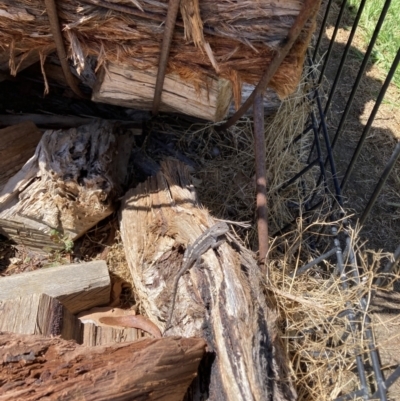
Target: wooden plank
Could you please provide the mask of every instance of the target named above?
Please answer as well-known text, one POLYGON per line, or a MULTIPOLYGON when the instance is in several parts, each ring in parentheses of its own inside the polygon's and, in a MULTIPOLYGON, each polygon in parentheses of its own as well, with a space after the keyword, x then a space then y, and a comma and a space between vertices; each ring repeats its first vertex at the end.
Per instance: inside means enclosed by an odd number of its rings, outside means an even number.
POLYGON ((41 131, 31 121, 26 121, 0 130, 0 192, 9 178, 18 172, 21 168, 34 154, 42 135, 41 131))
MULTIPOLYGON (((214 122, 222 120, 226 115, 232 98, 232 91, 230 82, 223 79, 210 79, 202 84, 196 86, 188 81, 182 79, 176 74, 167 74, 165 78, 161 100, 160 111, 181 113, 197 117, 206 120, 214 122)), ((124 65, 108 64, 99 75, 97 83, 94 87, 92 97, 93 101, 146 110, 152 109, 157 73, 157 69, 139 70, 124 65)))
POLYGON ((110 300, 111 281, 109 275, 106 263, 100 260, 85 263, 66 265, 38 270, 5 277, 0 277, 0 299, 4 300, 36 293, 43 293, 53 297, 60 301, 70 312, 74 314, 96 306, 108 304, 110 300))
POLYGON ((47 336, 59 336, 66 340, 74 340, 81 343, 81 322, 56 299, 45 294, 39 294, 37 293, 6 300, 0 300, 0 331, 6 331, 18 334, 37 334, 47 336))
POLYGON ((196 375, 199 363, 205 352, 205 341, 197 338, 176 338, 148 339, 110 346, 101 346, 93 348, 85 347, 57 338, 50 339, 39 336, 26 336, 0 332, 0 358, 2 365, 0 372, 0 401, 13 401, 17 400, 32 401, 42 400, 55 401, 59 400, 68 401, 83 400, 87 401, 110 400, 128 401, 137 400, 177 401, 182 400, 188 387, 196 375))

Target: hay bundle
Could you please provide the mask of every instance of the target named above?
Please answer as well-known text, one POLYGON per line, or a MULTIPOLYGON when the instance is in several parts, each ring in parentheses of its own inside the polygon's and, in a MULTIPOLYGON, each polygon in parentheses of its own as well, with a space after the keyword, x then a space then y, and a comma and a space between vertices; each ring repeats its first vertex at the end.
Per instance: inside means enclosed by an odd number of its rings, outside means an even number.
MULTIPOLYGON (((274 54, 280 41, 285 38, 301 8, 303 1, 287 0, 276 2, 269 0, 230 1, 226 0, 181 0, 181 15, 177 22, 168 65, 168 73, 175 73, 194 84, 204 82, 206 78, 223 78, 232 81, 236 103, 240 101, 241 83, 256 84, 274 54)), ((168 4, 168 0, 123 0, 119 1, 93 0, 64 0, 56 2, 65 40, 69 48, 69 56, 73 58, 79 71, 83 69, 88 55, 97 58, 97 68, 106 62, 123 63, 133 68, 142 70, 157 66, 164 27, 159 23, 165 20, 168 4), (118 6, 121 11, 112 10, 118 6)), ((4 70, 8 62, 11 74, 16 74, 23 60, 34 53, 46 54, 53 41, 44 2, 40 0, 4 0, 0 5, 0 47, 4 52, 0 57, 0 69, 4 70)), ((314 25, 312 20, 299 38, 272 81, 271 85, 280 97, 285 97, 294 91, 300 79, 304 56, 314 25)))

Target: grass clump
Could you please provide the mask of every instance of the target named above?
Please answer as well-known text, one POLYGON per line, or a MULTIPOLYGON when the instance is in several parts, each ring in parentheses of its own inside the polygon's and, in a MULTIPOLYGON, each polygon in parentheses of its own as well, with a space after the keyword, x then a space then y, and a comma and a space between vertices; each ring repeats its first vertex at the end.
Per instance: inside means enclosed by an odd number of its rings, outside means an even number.
MULTIPOLYGON (((400 46, 400 25, 397 18, 400 14, 400 0, 392 0, 387 14, 377 39, 373 54, 373 60, 380 68, 385 75, 387 74, 400 46)), ((361 28, 363 40, 366 48, 372 36, 384 5, 385 0, 375 0, 366 2, 359 24, 359 29, 361 28)), ((397 69, 392 81, 400 90, 400 70, 397 69)), ((349 0, 349 7, 353 8, 357 11, 362 0, 349 0)))

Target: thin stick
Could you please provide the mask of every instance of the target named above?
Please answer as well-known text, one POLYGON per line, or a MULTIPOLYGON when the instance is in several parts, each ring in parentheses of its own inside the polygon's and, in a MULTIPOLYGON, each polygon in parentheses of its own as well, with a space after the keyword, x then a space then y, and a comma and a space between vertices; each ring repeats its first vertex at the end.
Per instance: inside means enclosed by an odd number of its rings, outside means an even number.
POLYGON ((160 56, 157 77, 154 95, 153 106, 152 114, 157 116, 161 100, 161 96, 165 77, 168 59, 170 51, 172 38, 175 26, 180 3, 180 0, 170 0, 169 3, 168 10, 165 22, 165 26, 162 44, 161 43, 160 56))
POLYGON ((320 0, 305 0, 302 8, 289 32, 287 37, 281 42, 281 48, 276 53, 270 64, 267 68, 258 84, 252 93, 235 114, 229 118, 227 122, 216 128, 218 130, 223 130, 232 126, 243 116, 253 103, 256 95, 263 95, 267 87, 274 75, 300 34, 306 23, 316 12, 320 3, 320 0))
POLYGON ((63 39, 61 31, 60 23, 58 17, 56 6, 54 0, 45 0, 45 4, 50 24, 50 26, 54 41, 56 45, 57 52, 62 68, 66 81, 70 87, 76 95, 83 99, 88 98, 80 90, 76 83, 72 74, 69 68, 68 62, 63 39))

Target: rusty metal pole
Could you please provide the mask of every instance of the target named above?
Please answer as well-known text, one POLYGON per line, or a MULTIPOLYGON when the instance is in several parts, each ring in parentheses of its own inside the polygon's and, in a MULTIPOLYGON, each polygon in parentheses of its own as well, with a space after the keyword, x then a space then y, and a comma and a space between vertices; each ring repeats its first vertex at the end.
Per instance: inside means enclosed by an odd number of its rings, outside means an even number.
POLYGON ((167 14, 165 22, 165 26, 162 44, 161 44, 159 64, 154 96, 152 114, 157 115, 159 109, 166 71, 168 59, 170 51, 172 39, 180 4, 180 0, 170 0, 169 2, 167 14))
POLYGON ((267 256, 269 247, 268 234, 267 207, 267 196, 266 191, 267 185, 265 160, 266 154, 266 150, 264 124, 264 112, 263 93, 257 93, 254 99, 253 110, 253 128, 254 134, 255 156, 256 184, 256 202, 257 224, 259 248, 259 262, 263 269, 263 273, 267 274, 267 256))

